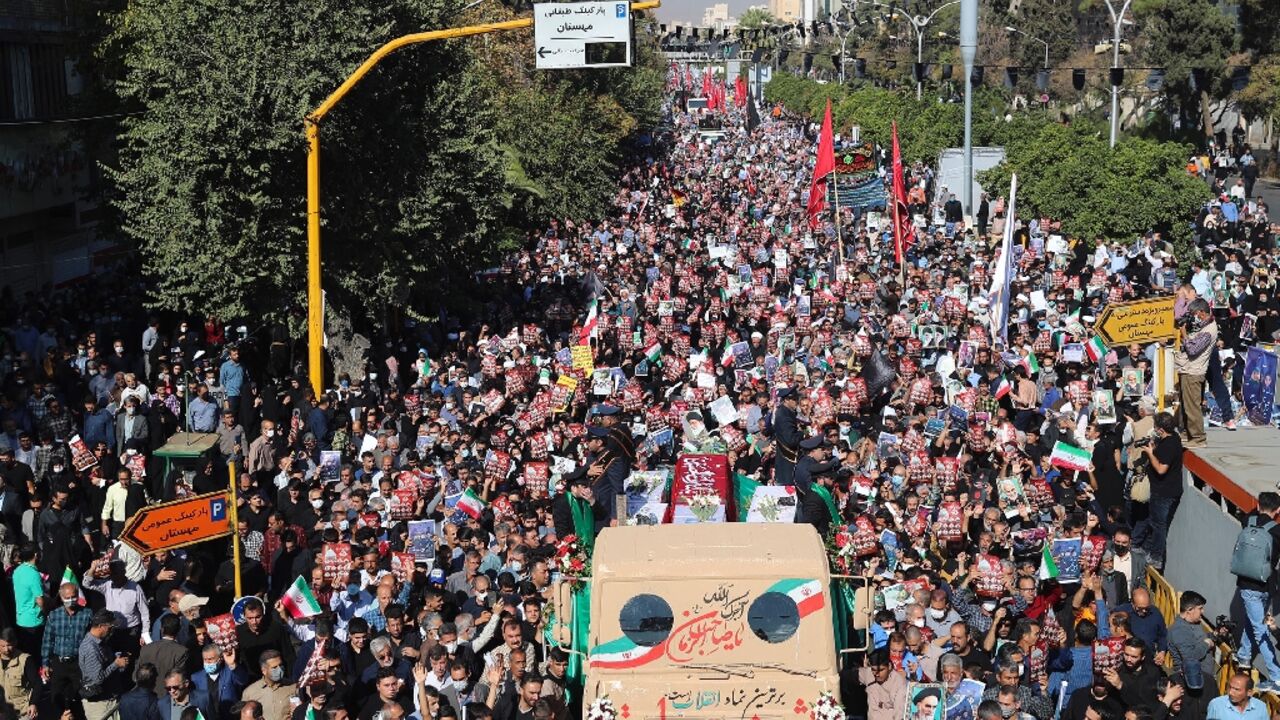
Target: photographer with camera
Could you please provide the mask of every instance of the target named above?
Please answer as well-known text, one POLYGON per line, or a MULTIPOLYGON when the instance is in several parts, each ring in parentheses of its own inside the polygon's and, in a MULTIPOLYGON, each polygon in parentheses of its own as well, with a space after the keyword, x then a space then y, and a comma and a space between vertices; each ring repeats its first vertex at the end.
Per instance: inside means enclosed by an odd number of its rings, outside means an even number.
POLYGON ((1147 551, 1151 564, 1162 571, 1165 554, 1167 534, 1182 495, 1184 482, 1182 471, 1183 444, 1177 432, 1177 421, 1166 411, 1155 416, 1155 441, 1140 445, 1135 442, 1135 449, 1140 451, 1147 462, 1146 473, 1150 483, 1150 493, 1147 516, 1138 522, 1134 532, 1133 543, 1147 551))
POLYGON ((1179 335, 1175 351, 1175 369, 1178 379, 1179 411, 1179 424, 1187 436, 1186 447, 1206 447, 1203 413, 1204 387, 1212 350, 1217 341, 1218 329, 1208 304, 1203 298, 1197 298, 1188 304, 1186 312, 1177 321, 1179 335))

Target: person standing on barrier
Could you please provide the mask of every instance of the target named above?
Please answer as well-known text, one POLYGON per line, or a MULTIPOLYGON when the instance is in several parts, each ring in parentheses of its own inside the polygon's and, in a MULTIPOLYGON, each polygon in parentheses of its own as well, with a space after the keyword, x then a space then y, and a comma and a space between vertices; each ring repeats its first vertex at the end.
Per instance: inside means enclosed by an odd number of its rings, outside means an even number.
POLYGON ((1261 655, 1268 680, 1258 685, 1261 691, 1280 691, 1280 664, 1277 660, 1275 645, 1265 622, 1271 605, 1269 588, 1276 564, 1276 550, 1280 548, 1280 525, 1274 520, 1280 509, 1280 494, 1266 490, 1258 495, 1258 511, 1249 516, 1236 542, 1231 561, 1231 572, 1237 576, 1237 588, 1245 614, 1242 633, 1235 659, 1238 664, 1245 667, 1252 667, 1255 650, 1261 655))
MULTIPOLYGON (((1207 302, 1202 297, 1189 302, 1186 314, 1179 321, 1179 338, 1175 348, 1174 364, 1177 375, 1177 385, 1179 400, 1178 416, 1181 421, 1181 429, 1187 434, 1187 447, 1203 447, 1207 444, 1203 415, 1204 387, 1212 350, 1217 342, 1218 330, 1207 302)), ((1223 412, 1229 412, 1229 406, 1223 412)))

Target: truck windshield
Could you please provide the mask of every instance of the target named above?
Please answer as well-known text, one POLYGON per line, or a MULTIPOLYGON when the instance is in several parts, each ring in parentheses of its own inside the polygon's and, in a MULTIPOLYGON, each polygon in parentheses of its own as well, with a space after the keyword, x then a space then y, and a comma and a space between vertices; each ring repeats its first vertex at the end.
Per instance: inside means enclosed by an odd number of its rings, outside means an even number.
POLYGON ((799 670, 823 671, 833 663, 833 652, 812 652, 813 648, 832 647, 833 638, 825 587, 818 580, 801 578, 781 579, 752 578, 737 580, 694 580, 646 582, 603 580, 592 590, 600 596, 592 619, 593 633, 589 664, 594 669, 660 670, 680 666, 774 665, 780 663, 799 670), (800 652, 802 646, 811 652, 800 652))

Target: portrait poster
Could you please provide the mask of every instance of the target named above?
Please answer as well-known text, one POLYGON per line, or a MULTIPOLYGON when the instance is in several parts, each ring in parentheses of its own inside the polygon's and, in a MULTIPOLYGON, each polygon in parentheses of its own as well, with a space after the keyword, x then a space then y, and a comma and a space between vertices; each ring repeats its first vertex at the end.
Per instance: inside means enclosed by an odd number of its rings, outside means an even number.
POLYGON ((1058 571, 1057 581, 1061 584, 1067 584, 1080 581, 1081 572, 1081 538, 1075 538, 1063 539, 1059 538, 1052 541, 1050 552, 1058 571))
POLYGON ((955 689, 946 695, 946 720, 975 720, 977 712, 977 707, 982 703, 982 696, 985 689, 985 684, 976 680, 964 678, 955 689))
POLYGON ((1116 424, 1117 420, 1117 413, 1112 390, 1095 390, 1092 396, 1095 421, 1100 425, 1116 424))
POLYGON ((914 683, 908 683, 906 711, 902 720, 943 720, 945 707, 945 685, 938 683, 914 683))
POLYGON ((436 520, 415 520, 408 523, 408 549, 417 560, 433 563, 436 556, 436 547, 435 543, 436 531, 436 520))
POLYGON ((1266 425, 1270 424, 1275 397, 1275 389, 1277 362, 1276 355, 1256 347, 1249 347, 1245 362, 1243 386, 1243 394, 1247 416, 1252 425, 1266 425))
POLYGON ((320 453, 319 476, 322 481, 327 482, 333 482, 338 480, 340 475, 341 457, 341 452, 334 450, 322 450, 320 453))
POLYGON ((1144 394, 1143 369, 1135 367, 1129 367, 1122 370, 1121 394, 1125 397, 1139 397, 1144 394))

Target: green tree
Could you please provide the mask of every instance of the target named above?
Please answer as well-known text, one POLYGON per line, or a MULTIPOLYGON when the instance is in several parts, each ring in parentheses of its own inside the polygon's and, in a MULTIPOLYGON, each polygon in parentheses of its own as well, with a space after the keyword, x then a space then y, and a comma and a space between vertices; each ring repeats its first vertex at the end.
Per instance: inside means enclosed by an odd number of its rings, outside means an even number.
MULTIPOLYGON (((1077 32, 1072 0, 1022 0, 1019 5, 1018 16, 1009 23, 1022 31, 1049 44, 1049 67, 1055 67, 1070 55, 1077 32)), ((1044 45, 1023 35, 1015 34, 1010 40, 1018 50, 1012 57, 1023 67, 1027 69, 1027 76, 1034 82, 1035 71, 1044 66, 1044 45)))
POLYGON ((1098 126, 1082 123, 1071 126, 1045 124, 1037 133, 1016 138, 1006 146, 1006 162, 979 175, 979 181, 988 188, 1007 188, 1012 172, 1019 175, 1018 206, 1020 216, 1046 216, 1061 220, 1065 231, 1089 242, 1096 238, 1127 240, 1147 230, 1160 230, 1186 248, 1189 237, 1188 222, 1210 194, 1206 185, 1183 170, 1190 146, 1137 138, 1123 138, 1113 150, 1107 147, 1107 139, 1098 126))
POLYGON ((1141 36, 1141 56, 1147 65, 1165 68, 1164 94, 1171 107, 1179 109, 1185 117, 1191 118, 1195 108, 1199 107, 1201 127, 1207 137, 1212 135, 1212 121, 1209 112, 1210 100, 1224 98, 1229 90, 1226 76, 1227 60, 1236 43, 1234 24, 1212 0, 1150 0, 1137 8, 1137 19, 1143 29, 1141 36), (1193 81, 1193 70, 1204 70, 1204 82, 1198 85, 1193 81))
POLYGON ((756 7, 752 7, 743 12, 738 21, 738 27, 741 29, 756 29, 777 23, 776 19, 767 9, 756 7))
MULTIPOLYGON (((235 317, 251 313, 273 319, 295 318, 305 289, 305 154, 302 119, 379 46, 391 38, 428 28, 464 24, 452 0, 321 0, 301 7, 279 0, 244 3, 227 0, 135 0, 112 18, 114 31, 101 52, 123 68, 113 87, 125 108, 142 111, 124 120, 119 161, 106 169, 120 231, 137 246, 151 282, 151 306, 235 317)), ((451 280, 491 261, 526 228, 553 213, 588 218, 608 199, 622 146, 636 129, 657 119, 663 75, 647 45, 638 43, 638 69, 535 73, 528 31, 407 47, 381 62, 322 122, 321 172, 325 286, 330 299, 372 320, 385 305, 437 301, 451 280)))
MULTIPOLYGON (((258 313, 277 319, 287 315, 305 290, 305 149, 301 119, 383 41, 421 28, 441 26, 448 7, 443 0, 403 0, 394 3, 324 0, 301 7, 279 0, 245 3, 228 0, 135 0, 117 19, 112 43, 121 50, 125 72, 115 88, 125 104, 145 111, 125 121, 119 165, 109 169, 124 233, 138 246, 153 284, 152 305, 189 311, 203 310, 227 317, 258 313)), ((404 299, 421 277, 486 256, 503 180, 501 158, 490 130, 492 113, 478 83, 466 74, 467 44, 428 44, 400 52, 382 63, 323 123, 321 155, 326 288, 334 298, 376 314, 380 304, 404 299)))

